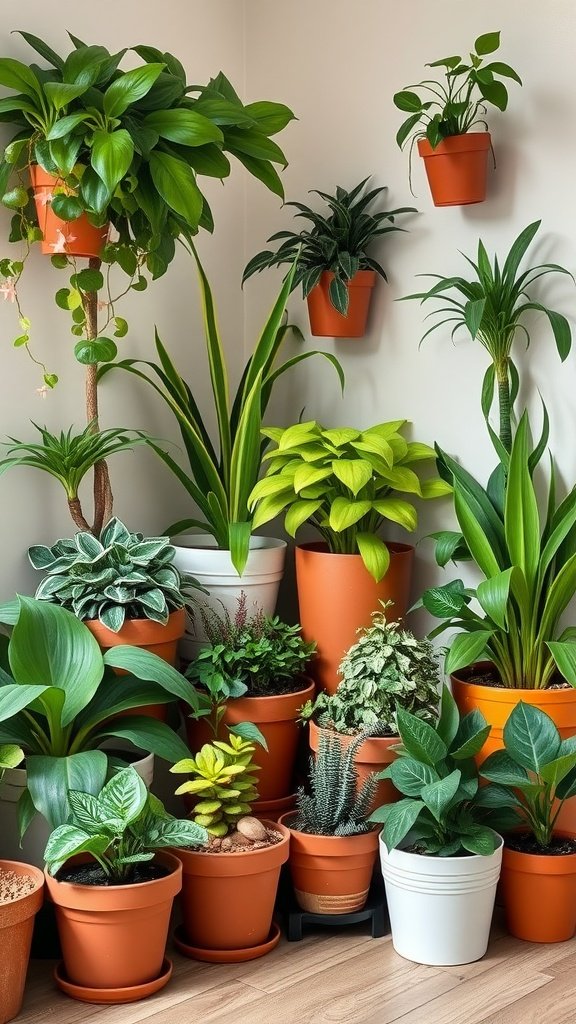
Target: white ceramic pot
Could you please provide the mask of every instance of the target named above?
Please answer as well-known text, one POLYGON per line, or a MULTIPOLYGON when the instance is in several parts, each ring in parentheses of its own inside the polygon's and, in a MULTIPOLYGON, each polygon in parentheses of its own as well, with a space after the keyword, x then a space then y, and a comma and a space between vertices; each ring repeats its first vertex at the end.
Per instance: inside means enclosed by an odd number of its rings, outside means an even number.
POLYGON ((232 564, 229 551, 217 548, 214 538, 210 535, 192 534, 175 537, 171 541, 176 549, 174 564, 179 570, 191 573, 208 592, 209 596, 194 591, 193 597, 194 617, 188 616, 185 635, 179 647, 182 657, 191 661, 207 642, 200 609, 209 607, 221 615, 224 609, 233 615, 237 607, 237 601, 243 591, 246 595, 249 610, 262 609, 266 615, 272 615, 275 609, 280 582, 283 576, 287 542, 278 539, 263 537, 252 537, 250 541, 250 551, 244 572, 240 577, 232 564))
MULTIPOLYGON (((46 819, 41 814, 36 814, 25 834, 20 847, 19 841, 18 814, 18 802, 26 787, 27 774, 24 768, 7 769, 0 785, 0 859, 23 861, 44 868, 44 852, 51 829, 46 819)), ((154 767, 154 754, 147 754, 132 764, 149 789, 152 782, 154 767)), ((118 749, 119 741, 114 745, 118 749)))
POLYGON ((451 857, 426 856, 397 849, 389 851, 380 837, 380 851, 394 950, 406 959, 430 966, 454 966, 476 961, 486 953, 497 884, 501 869, 503 839, 498 835, 498 845, 493 854, 486 856, 474 855, 451 857))

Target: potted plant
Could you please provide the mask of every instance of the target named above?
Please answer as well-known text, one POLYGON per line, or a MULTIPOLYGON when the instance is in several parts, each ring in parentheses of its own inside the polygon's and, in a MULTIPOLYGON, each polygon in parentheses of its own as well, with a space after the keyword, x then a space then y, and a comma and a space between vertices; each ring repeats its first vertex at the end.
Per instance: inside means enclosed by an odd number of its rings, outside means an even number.
POLYGON ((383 823, 380 851, 394 949, 406 959, 435 966, 447 966, 472 962, 481 958, 486 951, 502 857, 503 838, 485 823, 486 810, 480 798, 478 777, 474 757, 483 745, 490 728, 477 710, 461 719, 449 689, 443 688, 440 719, 435 727, 399 707, 397 713, 397 726, 401 742, 397 749, 397 757, 382 773, 404 796, 397 802, 384 805, 373 813, 370 820, 383 823))
MULTIPOLYGON (((19 302, 18 287, 31 247, 40 240, 56 268, 70 272, 69 285, 58 289, 55 302, 71 314, 76 358, 86 366, 86 419, 95 433, 99 428, 97 366, 117 357, 117 340, 125 336, 129 326, 116 307, 125 292, 147 288, 147 273, 154 279, 164 274, 175 256, 177 239, 187 244, 201 227, 212 231, 213 216, 197 181, 202 176, 226 177, 230 172, 228 153, 281 198, 283 186, 273 164, 287 164, 281 148, 269 137, 281 131, 294 116, 286 106, 265 101, 245 106, 222 72, 205 85, 188 86, 185 68, 177 58, 148 45, 112 53, 101 45, 88 45, 71 34, 72 50, 64 58, 37 36, 24 32, 20 34, 49 67, 0 58, 0 84, 12 93, 0 101, 1 117, 16 128, 0 159, 0 195, 5 206, 14 211, 10 239, 22 243, 23 258, 0 260, 5 292, 14 298, 20 323, 17 341, 42 369, 44 390, 54 388, 59 377, 32 354, 33 326, 19 302), (126 274, 126 283, 119 290, 109 277, 112 266, 126 274), (119 67, 128 51, 141 62, 127 71, 119 67), (98 327, 99 305, 105 310, 103 327, 98 327), (81 269, 76 260, 89 256, 89 266, 81 269)), ((95 464, 93 533, 97 536, 112 514, 112 495, 105 459, 95 464)), ((74 519, 81 530, 89 527, 83 512, 81 521, 74 519)))
MULTIPOLYGON (((286 544, 283 540, 253 536, 252 518, 247 501, 260 473, 262 454, 268 442, 258 436, 275 379, 297 362, 319 353, 308 351, 299 354, 277 367, 273 366, 289 328, 282 322, 295 268, 290 271, 254 350, 248 360, 233 400, 229 398, 229 374, 218 330, 213 293, 201 265, 197 260, 205 317, 205 335, 218 437, 213 441, 204 424, 190 385, 180 376, 162 342, 156 337, 159 364, 129 360, 101 367, 101 376, 118 366, 144 380, 158 392, 175 415, 189 462, 188 473, 157 441, 148 442, 181 483, 199 511, 167 528, 165 532, 178 537, 176 567, 193 575, 210 594, 196 603, 233 612, 242 590, 250 601, 271 616, 274 612, 279 584, 283 574, 286 544)), ((181 653, 191 661, 206 640, 200 614, 189 620, 181 653)), ((343 373, 337 360, 329 353, 320 353, 334 365, 343 388, 343 373)))
POLYGON ((164 956, 173 900, 182 886, 182 864, 167 847, 204 845, 208 838, 206 831, 190 820, 177 820, 168 815, 159 800, 151 795, 131 766, 116 774, 99 792, 69 791, 70 817, 50 834, 45 853, 45 877, 47 890, 56 908, 56 919, 64 957, 55 974, 57 984, 66 994, 83 1001, 118 1003, 129 1002, 155 993, 169 981, 173 965, 164 956))
MULTIPOLYGON (((336 733, 345 748, 361 732, 365 738, 354 756, 359 786, 372 774, 383 769, 393 760, 398 737, 395 714, 397 704, 431 724, 437 719, 440 683, 438 665, 430 640, 418 638, 394 621, 387 622, 386 605, 373 613, 371 625, 359 630, 359 638, 347 652, 339 667, 340 681, 334 693, 330 695, 323 691, 313 700, 309 700, 300 710, 301 720, 309 721, 311 749, 317 754, 321 738, 327 730, 336 733)), ((398 793, 387 779, 378 783, 373 807, 398 799, 398 793)))
MULTIPOLYGON (((23 997, 35 916, 42 904, 44 880, 41 871, 36 867, 16 861, 1 859, 0 864, 0 937, 2 941, 2 985, 0 989, 0 1024, 6 1024, 20 1013, 23 997)), ((14 744, 1 744, 0 749, 0 781, 5 770, 16 768, 23 758, 23 751, 14 744)))
POLYGON ((507 927, 514 936, 532 942, 556 942, 571 939, 576 931, 576 836, 557 829, 558 818, 564 802, 576 794, 576 744, 573 738, 563 739, 551 718, 539 708, 520 701, 511 712, 503 730, 504 750, 495 751, 482 764, 480 774, 491 783, 482 792, 486 806, 510 808, 512 814, 511 823, 515 829, 505 835, 502 865, 501 889, 505 906, 507 927))
POLYGON ((390 232, 401 230, 394 222, 397 216, 416 211, 413 207, 368 213, 368 209, 380 194, 387 190, 385 186, 363 192, 369 179, 365 179, 348 192, 338 185, 335 196, 313 189, 328 205, 330 212, 326 217, 301 203, 291 202, 285 205, 297 207, 296 217, 302 217, 311 223, 311 228, 300 232, 281 231, 271 236, 268 241, 283 240, 276 251, 265 250, 253 257, 246 266, 242 281, 265 268, 291 264, 298 258, 298 267, 292 283, 293 288, 302 285, 303 297, 307 298, 312 336, 361 338, 365 333, 372 289, 379 274, 386 281, 386 275, 380 263, 367 254, 367 249, 380 237, 390 232))
MULTIPOLYGON (((204 624, 209 643, 189 666, 186 674, 196 687, 199 709, 186 718, 187 743, 193 751, 212 738, 224 738, 228 728, 247 736, 238 726, 252 722, 259 730, 264 740, 253 756, 259 768, 259 800, 253 804, 253 813, 260 817, 272 817, 293 805, 293 773, 299 739, 298 718, 300 706, 314 694, 314 682, 305 674, 316 644, 303 641, 299 625, 291 626, 276 617, 266 617, 260 608, 250 614, 247 605, 246 594, 242 594, 233 618, 227 610, 220 616, 213 611, 203 612, 204 624)), ((248 735, 253 739, 255 734, 249 730, 248 735)))
POLYGON ((396 141, 401 149, 411 139, 411 153, 415 140, 423 160, 435 206, 462 205, 484 201, 486 193, 487 159, 492 142, 484 118, 487 104, 504 111, 508 103, 508 92, 502 78, 511 79, 522 85, 521 77, 508 65, 491 57, 500 46, 500 31, 483 34, 477 38, 468 64, 458 54, 431 62, 427 67, 444 69, 445 81, 428 80, 406 88, 394 95, 395 106, 409 115, 396 134, 396 141), (485 56, 490 56, 489 62, 485 64, 485 56))
POLYGON ((327 731, 321 736, 316 758, 311 758, 307 791, 302 787, 298 791, 295 811, 282 816, 280 821, 290 829, 290 873, 296 899, 302 909, 315 914, 333 914, 352 913, 362 909, 367 899, 377 853, 378 835, 367 817, 375 793, 376 783, 373 774, 359 787, 354 758, 365 737, 360 733, 347 747, 336 734, 327 731))
POLYGON ((65 822, 69 813, 68 790, 73 787, 95 794, 102 788, 109 768, 109 758, 102 748, 107 739, 128 743, 132 748, 154 754, 172 763, 188 754, 188 747, 168 725, 138 713, 143 706, 179 700, 196 707, 195 691, 180 673, 152 653, 127 646, 113 647, 103 655, 92 633, 74 614, 56 605, 20 596, 16 605, 0 606, 0 621, 14 625, 10 637, 1 637, 2 663, 11 668, 4 671, 0 697, 0 741, 18 741, 26 755, 26 767, 8 771, 0 795, 0 848, 4 854, 10 848, 17 857, 21 838, 28 861, 40 863, 49 825, 53 828, 65 822), (28 830, 37 813, 46 820, 37 822, 28 842, 28 830), (129 673, 118 678, 115 668, 129 673))
POLYGON ((177 794, 190 794, 197 800, 192 820, 207 830, 211 840, 205 849, 176 851, 183 864, 182 909, 184 922, 175 935, 176 947, 186 956, 217 963, 233 963, 256 958, 265 954, 276 946, 280 937, 279 928, 271 923, 281 867, 288 857, 289 832, 282 824, 257 819, 251 815, 251 808, 258 795, 256 787, 258 768, 254 760, 255 746, 251 741, 230 733, 226 739, 204 745, 194 758, 187 758, 174 765, 170 771, 192 776, 176 790, 177 794))
POLYGON ((119 519, 113 518, 107 523, 98 539, 88 532, 77 532, 73 538, 57 541, 53 546, 35 545, 29 549, 28 556, 33 567, 45 574, 36 591, 35 598, 66 608, 87 625, 104 652, 114 646, 127 645, 146 648, 171 664, 175 665, 177 642, 184 633, 186 594, 199 585, 191 578, 174 567, 175 550, 166 537, 145 537, 138 533, 131 533, 119 519))
POLYGON ((509 452, 512 441, 512 411, 519 387, 518 371, 511 356, 512 345, 519 333, 528 345, 530 336, 524 322, 526 313, 534 311, 543 313, 548 319, 560 358, 564 361, 570 352, 572 339, 570 324, 564 315, 531 298, 527 290, 538 278, 557 273, 572 276, 569 271, 556 264, 537 265, 520 271, 522 260, 541 223, 537 221, 530 224, 518 235, 502 263, 502 269, 496 255, 491 263, 483 243, 479 240, 476 262, 466 257, 475 274, 469 279, 454 276, 430 275, 436 279, 429 290, 404 297, 420 300, 422 304, 431 300, 441 302, 443 307, 435 311, 440 318, 425 332, 422 340, 435 331, 450 324, 451 337, 462 328, 486 349, 491 361, 482 385, 482 409, 492 437, 499 450, 498 441, 509 452), (498 400, 499 418, 498 437, 494 434, 488 420, 495 392, 498 400))
POLYGON ((522 414, 503 473, 500 468, 485 488, 444 452, 439 450, 440 467, 453 485, 455 510, 461 532, 437 534, 436 558, 439 564, 468 553, 483 578, 476 588, 466 587, 460 578, 424 593, 421 604, 442 622, 433 634, 456 628, 445 661, 445 671, 451 674, 453 693, 462 714, 477 707, 493 728, 482 750, 482 757, 503 746, 503 726, 518 701, 538 705, 551 716, 565 738, 576 732, 576 668, 574 628, 561 626, 561 618, 576 589, 576 486, 560 502, 556 496, 556 472, 552 461, 547 501, 541 512, 533 475, 546 447, 546 428, 537 447, 533 449, 527 413, 522 414))
POLYGON ((385 542, 377 534, 384 523, 393 522, 412 532, 417 526, 417 514, 413 504, 401 495, 431 498, 448 493, 450 488, 441 478, 421 480, 415 468, 418 463, 432 460, 432 449, 420 442, 407 442, 401 434, 406 421, 396 420, 361 431, 346 427, 325 429, 313 420, 283 428, 264 428, 263 433, 275 446, 263 456, 268 465, 264 478, 253 487, 248 506, 254 511, 253 528, 259 527, 284 512, 284 529, 293 537, 306 521, 316 528, 323 541, 296 546, 296 570, 300 619, 305 640, 318 642, 318 654, 312 669, 316 681, 331 693, 336 688, 338 667, 346 650, 353 644, 357 628, 368 625, 379 601, 394 601, 394 614, 400 619, 407 611, 414 549, 408 545, 385 542))

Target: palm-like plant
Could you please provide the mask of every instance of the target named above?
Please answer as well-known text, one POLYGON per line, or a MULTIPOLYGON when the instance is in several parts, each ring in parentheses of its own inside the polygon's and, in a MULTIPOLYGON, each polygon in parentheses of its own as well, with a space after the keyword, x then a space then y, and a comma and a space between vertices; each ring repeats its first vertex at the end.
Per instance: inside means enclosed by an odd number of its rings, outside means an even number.
POLYGON ((293 289, 301 283, 304 297, 317 285, 323 272, 330 271, 335 275, 329 286, 330 300, 335 309, 343 315, 347 313, 349 300, 347 284, 359 270, 374 270, 386 281, 386 274, 380 263, 366 254, 366 249, 378 237, 393 231, 405 230, 393 224, 395 216, 410 212, 418 212, 413 208, 403 208, 369 214, 366 210, 387 187, 378 187, 362 195, 369 178, 365 179, 349 192, 338 186, 334 196, 318 190, 310 190, 324 199, 330 210, 329 215, 323 216, 302 203, 289 201, 286 205, 295 207, 298 211, 295 215, 311 222, 311 229, 299 232, 281 231, 271 236, 268 241, 283 240, 277 251, 265 250, 255 255, 245 268, 243 281, 266 268, 293 263, 298 256, 298 266, 292 282, 293 289))
POLYGON ((529 310, 543 312, 548 318, 561 360, 565 360, 571 348, 572 338, 570 325, 564 315, 531 298, 526 290, 539 278, 554 273, 572 276, 566 269, 556 264, 544 264, 519 272, 520 264, 541 223, 537 221, 527 226, 515 240, 501 268, 497 255, 491 263, 483 242, 479 240, 476 262, 465 256, 476 275, 471 279, 455 276, 421 275, 435 278, 436 282, 429 290, 403 297, 407 299, 420 299, 422 303, 432 300, 446 303, 430 314, 441 316, 423 335, 422 341, 430 334, 448 324, 453 324, 451 336, 464 327, 473 339, 479 341, 489 354, 491 363, 485 375, 482 388, 482 409, 487 420, 497 390, 499 410, 499 431, 497 436, 488 423, 492 438, 500 454, 512 448, 512 410, 518 390, 518 372, 511 356, 512 347, 517 334, 521 331, 528 345, 531 338, 522 320, 529 310))

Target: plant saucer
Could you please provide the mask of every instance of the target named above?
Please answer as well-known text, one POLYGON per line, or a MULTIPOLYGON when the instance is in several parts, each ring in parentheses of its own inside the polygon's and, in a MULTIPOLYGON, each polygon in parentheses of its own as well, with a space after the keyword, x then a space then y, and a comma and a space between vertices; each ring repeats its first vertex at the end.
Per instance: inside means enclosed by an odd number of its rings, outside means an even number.
POLYGON ((270 952, 278 945, 281 934, 280 929, 276 922, 273 921, 268 939, 262 944, 252 947, 232 950, 208 949, 192 946, 186 941, 184 926, 180 925, 175 929, 173 940, 176 947, 184 956, 206 962, 213 963, 241 963, 256 959, 270 952))
POLYGON ((137 1001, 152 995, 160 990, 167 984, 171 977, 173 969, 172 961, 165 957, 160 975, 152 981, 133 986, 114 988, 93 988, 75 984, 67 979, 63 961, 59 962, 54 971, 54 978, 59 989, 72 998, 85 1002, 99 1004, 119 1004, 137 1001))

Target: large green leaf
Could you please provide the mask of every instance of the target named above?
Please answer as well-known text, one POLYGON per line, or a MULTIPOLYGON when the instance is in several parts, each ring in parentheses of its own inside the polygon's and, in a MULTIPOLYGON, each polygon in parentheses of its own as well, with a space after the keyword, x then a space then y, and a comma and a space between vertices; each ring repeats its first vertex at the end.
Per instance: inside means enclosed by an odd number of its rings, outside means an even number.
POLYGON ((536 772, 543 766, 554 760, 559 755, 561 740, 557 729, 551 718, 538 707, 520 701, 512 711, 504 727, 503 736, 506 750, 517 763, 529 770, 536 772))
POLYGON ((456 769, 448 775, 424 786, 421 791, 420 797, 424 802, 437 821, 442 821, 446 811, 449 806, 459 787, 461 778, 461 774, 460 770, 456 769))
POLYGON ((514 566, 481 582, 478 586, 476 596, 486 615, 490 618, 503 630, 507 629, 508 615, 508 604, 512 575, 515 571, 514 566))
POLYGON ((132 161, 134 150, 133 142, 128 132, 124 129, 118 129, 112 132, 108 132, 99 130, 94 133, 92 145, 91 162, 94 169, 110 193, 114 191, 128 170, 132 161))
POLYGON ((492 635, 492 631, 479 629, 471 632, 463 632, 456 635, 446 656, 445 663, 445 672, 450 674, 462 668, 467 667, 486 654, 487 645, 492 635))
POLYGON ((462 761, 476 756, 481 750, 491 731, 491 727, 478 709, 474 709, 462 718, 460 722, 450 750, 451 757, 455 760, 462 761))
POLYGON ((46 691, 46 687, 42 685, 25 685, 8 684, 0 686, 0 722, 5 722, 10 720, 16 716, 19 712, 28 707, 42 694, 46 691))
POLYGON ((196 183, 194 172, 184 161, 164 152, 153 151, 150 156, 150 172, 157 191, 170 208, 180 215, 193 230, 197 229, 203 207, 203 197, 196 183))
POLYGON ((111 118, 116 118, 123 114, 129 106, 146 96, 163 69, 165 65, 151 63, 141 67, 125 72, 109 85, 104 95, 103 105, 105 114, 111 118))
POLYGON ((104 813, 112 819, 117 819, 125 826, 136 819, 142 811, 146 803, 148 794, 144 782, 133 768, 128 768, 117 772, 106 784, 99 795, 99 804, 104 813))
POLYGON ((222 131, 208 118, 192 110, 177 109, 154 111, 147 115, 144 122, 146 126, 154 131, 161 137, 185 146, 202 146, 214 142, 221 143, 224 138, 222 131))
POLYGON ((0 58, 0 85, 26 95, 33 99, 40 110, 39 102, 41 95, 41 85, 31 69, 26 65, 18 61, 11 58, 0 58))
POLYGON ((356 534, 356 543, 364 564, 371 576, 378 582, 383 578, 388 570, 390 562, 390 553, 386 544, 372 533, 361 531, 356 534))
POLYGON ((70 789, 97 795, 104 785, 108 768, 108 759, 103 751, 91 750, 64 757, 31 756, 26 759, 27 783, 34 806, 38 812, 42 814, 53 828, 66 822, 70 812, 68 797, 70 789))
POLYGON ((186 745, 175 732, 167 725, 150 717, 133 715, 118 719, 114 722, 105 723, 96 735, 101 738, 114 737, 127 740, 140 750, 146 750, 173 764, 180 760, 190 757, 190 751, 186 745))
POLYGON ((522 570, 529 589, 531 590, 537 574, 540 554, 540 524, 537 500, 528 462, 530 453, 529 424, 525 413, 518 426, 513 442, 508 471, 504 516, 506 541, 512 563, 522 570))
POLYGON ((408 712, 399 706, 397 710, 397 721, 398 729, 402 742, 408 753, 417 760, 433 768, 448 755, 446 745, 432 726, 408 712))
POLYGON ((185 702, 192 709, 198 709, 198 697, 192 684, 179 672, 175 668, 153 653, 144 649, 121 645, 109 649, 104 656, 104 663, 114 668, 121 669, 142 680, 146 680, 156 683, 175 698, 185 702))
POLYGON ((547 645, 562 676, 569 682, 571 686, 576 687, 576 643, 563 641, 549 641, 547 645))
POLYGON ((390 779, 398 791, 408 797, 420 797, 423 787, 439 780, 438 776, 433 768, 411 757, 402 757, 394 760, 384 771, 379 774, 379 778, 390 779))
POLYGON ((332 463, 332 470, 334 474, 352 493, 356 497, 361 489, 371 480, 373 473, 372 466, 367 461, 359 459, 335 459, 332 463))
MULTIPOLYGON (((425 806, 421 800, 404 799, 392 804, 382 834, 383 840, 388 850, 396 848, 407 835, 425 806)), ((376 820, 377 811, 372 820, 376 820)))
POLYGON ((454 504, 455 510, 464 540, 478 566, 487 578, 495 576, 499 573, 501 568, 499 564, 490 540, 477 517, 476 511, 468 493, 455 481, 454 494, 454 504))

